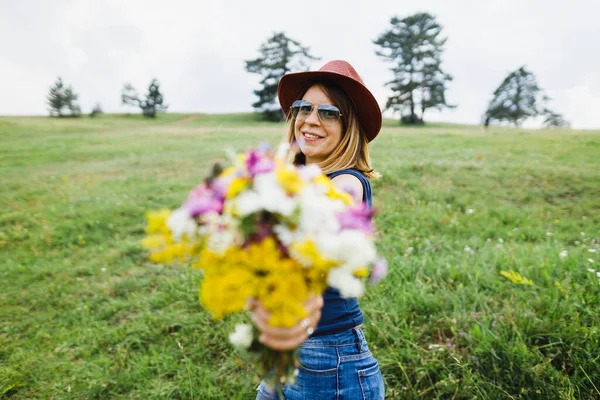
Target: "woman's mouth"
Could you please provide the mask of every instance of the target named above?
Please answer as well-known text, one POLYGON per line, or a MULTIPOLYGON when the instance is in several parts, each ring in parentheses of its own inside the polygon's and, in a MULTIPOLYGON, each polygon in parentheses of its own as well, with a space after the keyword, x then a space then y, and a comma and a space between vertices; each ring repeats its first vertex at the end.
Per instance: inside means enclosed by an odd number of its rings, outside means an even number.
POLYGON ((305 132, 302 133, 302 134, 305 139, 309 141, 313 141, 316 140, 321 139, 323 138, 319 136, 311 133, 305 132))

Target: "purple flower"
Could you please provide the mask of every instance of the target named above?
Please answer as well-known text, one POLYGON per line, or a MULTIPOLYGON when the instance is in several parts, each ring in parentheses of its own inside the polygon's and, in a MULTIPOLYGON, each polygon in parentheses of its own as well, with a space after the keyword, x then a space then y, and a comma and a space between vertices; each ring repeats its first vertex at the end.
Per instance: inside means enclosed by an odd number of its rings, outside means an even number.
POLYGON ((385 258, 379 258, 374 264, 370 276, 370 283, 373 285, 377 284, 378 282, 386 276, 388 271, 388 267, 387 262, 385 258))
POLYGON ((271 159, 263 155, 255 150, 250 150, 246 162, 246 167, 251 176, 254 176, 258 174, 267 173, 271 171, 275 168, 275 162, 271 159))
POLYGON ((374 227, 373 229, 372 219, 374 215, 374 211, 370 207, 365 204, 360 204, 362 205, 355 206, 343 212, 337 214, 338 221, 342 230, 345 229, 352 229, 359 230, 366 234, 370 235, 373 234, 374 227))
POLYGON ((183 207, 189 211, 191 217, 193 217, 210 212, 214 212, 221 213, 223 206, 223 198, 221 198, 219 194, 214 192, 211 187, 204 183, 203 183, 191 191, 186 201, 184 202, 183 207))
POLYGON ((219 199, 215 198, 211 196, 199 196, 190 198, 185 202, 183 206, 189 211, 191 217, 195 217, 199 215, 204 214, 211 212, 221 213, 223 208, 223 202, 219 199))

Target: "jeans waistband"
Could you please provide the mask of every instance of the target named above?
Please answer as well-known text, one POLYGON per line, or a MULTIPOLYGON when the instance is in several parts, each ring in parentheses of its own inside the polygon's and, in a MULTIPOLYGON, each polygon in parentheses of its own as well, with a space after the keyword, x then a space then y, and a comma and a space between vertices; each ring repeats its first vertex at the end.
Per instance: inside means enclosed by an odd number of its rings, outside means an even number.
POLYGON ((360 349, 366 348, 367 346, 365 337, 362 328, 359 326, 337 333, 327 334, 320 336, 314 336, 307 339, 302 345, 303 347, 322 346, 345 346, 352 345, 356 346, 360 349))

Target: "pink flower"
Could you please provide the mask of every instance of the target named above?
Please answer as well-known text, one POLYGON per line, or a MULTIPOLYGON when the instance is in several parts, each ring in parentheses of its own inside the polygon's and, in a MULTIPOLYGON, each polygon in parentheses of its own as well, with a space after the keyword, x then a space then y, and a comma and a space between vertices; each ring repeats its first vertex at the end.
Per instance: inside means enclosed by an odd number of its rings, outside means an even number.
POLYGON ((385 258, 379 258, 374 264, 370 276, 370 283, 373 285, 377 284, 378 282, 386 276, 388 271, 388 267, 387 262, 385 258))
POLYGON ((183 206, 189 213, 191 217, 195 217, 210 212, 222 213, 224 197, 221 197, 220 193, 215 193, 210 186, 205 183, 203 183, 191 191, 187 199, 184 203, 183 206))
POLYGON ((372 220, 375 212, 370 207, 363 203, 359 204, 361 205, 354 206, 346 211, 337 214, 337 216, 341 229, 350 229, 359 230, 368 235, 372 235, 374 230, 372 220))
POLYGON ((273 170, 276 165, 274 161, 270 158, 263 156, 260 152, 255 150, 250 150, 246 162, 246 167, 251 176, 254 176, 258 174, 267 173, 273 170))

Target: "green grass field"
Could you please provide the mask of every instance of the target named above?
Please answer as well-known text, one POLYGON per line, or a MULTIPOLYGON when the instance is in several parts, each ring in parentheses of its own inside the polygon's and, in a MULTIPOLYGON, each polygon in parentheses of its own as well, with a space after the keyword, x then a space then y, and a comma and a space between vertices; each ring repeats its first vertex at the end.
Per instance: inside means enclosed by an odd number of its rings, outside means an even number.
MULTIPOLYGON (((373 182, 380 250, 389 259, 390 276, 360 301, 366 316, 365 331, 385 378, 388 399, 600 399, 600 280, 595 270, 600 272, 600 131, 532 131, 494 127, 486 134, 477 127, 438 124, 419 128, 402 128, 394 121, 385 121, 382 133, 372 146, 372 162, 384 177, 373 182), (500 274, 512 270, 533 282, 519 285, 500 274)), ((150 264, 139 244, 145 229, 145 210, 177 206, 227 148, 241 150, 264 141, 276 145, 285 126, 260 122, 254 115, 197 115, 165 114, 153 122, 137 116, 102 116, 96 119, 0 118, 0 168, 2 213, 0 219, 0 398, 18 399, 121 398, 144 399, 254 399, 258 379, 229 346, 226 337, 241 316, 215 323, 197 302, 199 274, 186 268, 166 268, 150 264)))

